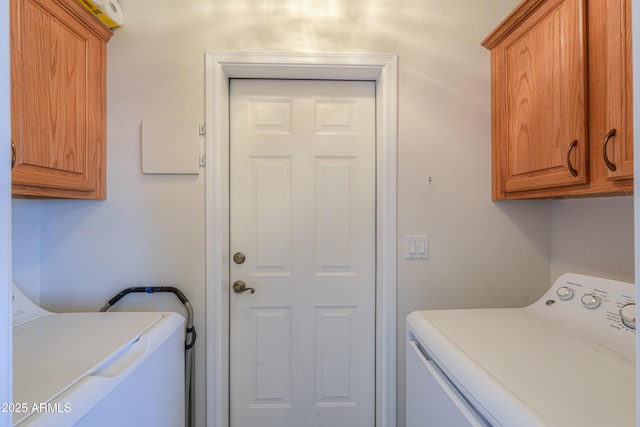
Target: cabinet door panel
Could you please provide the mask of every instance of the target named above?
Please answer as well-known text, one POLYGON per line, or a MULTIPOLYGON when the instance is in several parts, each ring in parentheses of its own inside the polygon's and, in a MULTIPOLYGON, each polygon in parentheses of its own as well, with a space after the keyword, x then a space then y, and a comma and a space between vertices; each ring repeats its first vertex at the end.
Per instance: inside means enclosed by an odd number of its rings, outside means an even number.
POLYGON ((87 166, 94 160, 89 158, 87 131, 88 122, 87 109, 88 61, 87 54, 91 35, 86 29, 71 20, 62 21, 34 2, 26 0, 19 12, 21 27, 30 30, 21 32, 19 42, 21 55, 19 64, 21 83, 18 116, 21 122, 15 140, 17 151, 17 162, 13 172, 13 180, 15 184, 32 185, 90 191, 95 189, 95 184, 89 175, 87 166))
POLYGON ((589 44, 591 87, 590 85, 591 109, 590 118, 592 142, 598 145, 598 161, 601 162, 609 180, 629 179, 633 177, 633 142, 631 40, 631 0, 592 0, 589 4, 589 29, 590 33, 589 44), (615 129, 615 134, 606 141, 606 135, 615 129), (605 161, 605 149, 609 164, 605 161))
POLYGON ((113 33, 101 23, 76 0, 10 0, 11 26, 11 76, 12 142, 15 146, 16 162, 12 172, 12 195, 18 196, 105 199, 106 119, 105 98, 106 45, 113 33))
POLYGON ((492 54, 492 129, 493 196, 494 200, 560 197, 576 197, 632 194, 633 188, 633 128, 631 24, 631 0, 523 0, 482 43, 492 54), (572 175, 569 163, 576 173, 572 175))
POLYGON ((505 85, 504 92, 498 99, 504 100, 503 122, 498 124, 505 142, 500 149, 504 150, 503 191, 510 192, 563 186, 586 182, 588 178, 587 164, 586 113, 585 43, 583 29, 584 10, 582 0, 566 0, 546 3, 529 18, 527 24, 517 28, 495 52, 501 57, 498 61, 500 65, 494 78, 500 79, 505 83, 493 82, 496 86, 505 85))
POLYGON ((51 145, 51 155, 47 166, 66 171, 82 174, 86 173, 87 116, 86 107, 88 76, 87 66, 88 60, 87 55, 90 39, 88 35, 78 34, 71 29, 53 20, 51 30, 51 49, 52 61, 51 65, 50 120, 50 126, 52 138, 56 143, 51 145))

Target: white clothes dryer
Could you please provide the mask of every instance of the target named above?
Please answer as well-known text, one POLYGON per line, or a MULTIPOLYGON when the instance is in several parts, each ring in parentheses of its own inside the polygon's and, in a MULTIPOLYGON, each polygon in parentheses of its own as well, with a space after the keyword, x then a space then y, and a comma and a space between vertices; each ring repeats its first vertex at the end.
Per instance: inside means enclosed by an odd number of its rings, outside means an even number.
POLYGON ((22 427, 63 426, 94 427, 120 426, 137 427, 143 426, 166 427, 183 426, 185 421, 184 402, 184 318, 176 313, 155 312, 137 313, 51 313, 33 304, 14 283, 13 291, 13 401, 7 410, 13 413, 13 425, 22 427))
POLYGON ((416 311, 407 316, 406 393, 407 427, 517 426, 578 427, 631 427, 636 425, 635 368, 635 338, 636 310, 634 285, 610 280, 575 274, 562 275, 540 300, 525 308, 439 310, 416 311))

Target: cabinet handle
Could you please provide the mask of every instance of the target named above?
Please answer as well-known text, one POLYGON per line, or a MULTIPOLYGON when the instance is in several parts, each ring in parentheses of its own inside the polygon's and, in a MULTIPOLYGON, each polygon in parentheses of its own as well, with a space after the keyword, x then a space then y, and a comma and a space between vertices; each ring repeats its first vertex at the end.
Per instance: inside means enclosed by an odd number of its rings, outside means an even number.
POLYGON ((604 161, 606 165, 611 172, 616 171, 616 165, 609 160, 607 153, 607 148, 609 141, 612 137, 616 135, 616 129, 614 128, 610 130, 609 130, 604 139, 603 148, 603 155, 604 161))
POLYGON ((571 163, 571 154, 574 148, 578 146, 578 141, 574 140, 570 145, 568 149, 567 158, 567 165, 570 173, 575 177, 578 175, 578 171, 575 169, 571 163))
POLYGON ((13 169, 15 165, 16 161, 16 149, 15 145, 12 140, 11 145, 12 157, 11 164, 11 168, 13 169))

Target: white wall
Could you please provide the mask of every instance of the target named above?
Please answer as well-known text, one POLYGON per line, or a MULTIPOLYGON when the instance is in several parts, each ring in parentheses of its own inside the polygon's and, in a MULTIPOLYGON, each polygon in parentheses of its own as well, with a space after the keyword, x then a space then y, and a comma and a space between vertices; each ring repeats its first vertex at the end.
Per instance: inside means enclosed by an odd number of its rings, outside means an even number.
POLYGON ((40 266, 41 260, 40 256, 41 250, 40 244, 41 240, 41 226, 40 222, 41 212, 39 206, 40 202, 35 200, 13 199, 12 204, 12 224, 13 234, 18 237, 12 241, 13 280, 30 299, 36 303, 40 304, 40 282, 41 272, 40 266))
MULTIPOLYGON (((11 243, 10 152, 7 148, 11 139, 10 128, 10 96, 9 47, 9 0, 0 0, 0 144, 4 149, 0 151, 0 350, 0 392, 0 403, 7 402, 12 402, 12 392, 11 347, 11 295, 10 291, 11 273, 11 243)), ((12 424, 11 414, 0 412, 0 427, 8 427, 12 424)))
MULTIPOLYGON (((31 219, 13 227, 19 238, 30 239, 32 229, 40 229, 39 282, 27 285, 39 290, 43 306, 55 310, 96 310, 115 291, 135 284, 170 283, 182 288, 194 305, 199 336, 196 368, 198 425, 204 425, 204 216, 204 176, 145 176, 140 173, 140 122, 145 115, 171 113, 204 117, 204 49, 227 50, 391 52, 399 54, 398 251, 398 372, 399 426, 404 426, 404 316, 418 308, 521 306, 536 300, 549 285, 552 218, 552 202, 542 201, 493 203, 490 199, 490 55, 479 43, 519 1, 515 0, 458 0, 445 2, 434 0, 313 0, 304 2, 265 0, 187 0, 171 2, 121 0, 127 23, 117 31, 108 46, 107 114, 108 154, 107 201, 25 201, 13 210, 31 219), (409 262, 402 258, 402 236, 416 233, 430 235, 430 260, 409 262)), ((26 262, 15 262, 16 273, 37 282, 26 262)), ((571 252, 556 244, 556 253, 571 252)))
POLYGON ((568 271, 605 277, 635 283, 634 274, 634 197, 613 197, 607 198, 560 200, 552 202, 551 280, 568 271))

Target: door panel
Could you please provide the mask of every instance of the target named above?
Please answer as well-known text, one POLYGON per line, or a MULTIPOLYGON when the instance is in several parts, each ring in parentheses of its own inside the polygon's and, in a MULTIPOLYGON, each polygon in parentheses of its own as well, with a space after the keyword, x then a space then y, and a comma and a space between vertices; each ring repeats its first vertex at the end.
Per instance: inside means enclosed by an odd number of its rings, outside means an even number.
POLYGON ((242 252, 247 257, 242 264, 231 262, 231 283, 242 280, 256 292, 231 293, 230 370, 231 425, 236 427, 289 426, 371 426, 375 424, 375 95, 374 82, 255 80, 232 80, 230 87, 230 207, 231 253, 242 252))
POLYGON ((251 156, 249 160, 249 197, 248 204, 250 212, 255 212, 255 238, 256 274, 264 272, 288 272, 290 264, 291 231, 289 227, 291 220, 291 203, 290 196, 291 170, 291 157, 273 158, 263 158, 251 156))
POLYGON ((324 158, 315 160, 316 186, 316 254, 317 261, 316 274, 335 275, 342 272, 350 272, 350 226, 349 209, 351 198, 351 178, 354 159, 338 159, 324 158))

